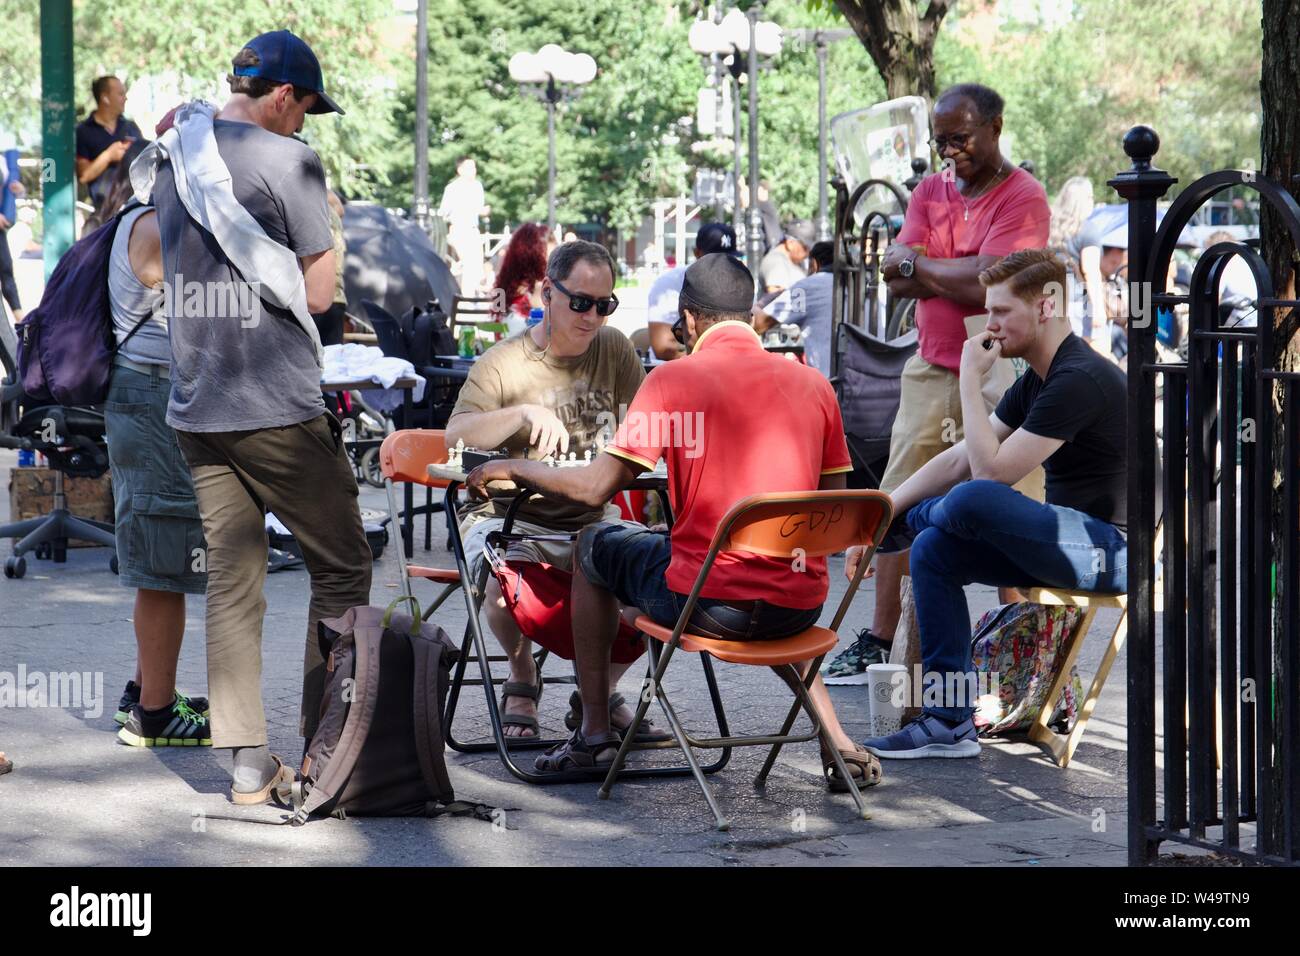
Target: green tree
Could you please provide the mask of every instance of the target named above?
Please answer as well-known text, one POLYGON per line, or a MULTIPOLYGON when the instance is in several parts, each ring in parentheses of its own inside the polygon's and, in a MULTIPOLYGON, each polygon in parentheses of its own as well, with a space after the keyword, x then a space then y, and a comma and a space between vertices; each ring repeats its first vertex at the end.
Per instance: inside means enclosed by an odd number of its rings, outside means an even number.
MULTIPOLYGON (((932 100, 936 92, 935 83, 934 49, 940 26, 953 5, 953 0, 834 0, 834 5, 855 32, 870 55, 884 81, 888 99, 917 94, 932 100)), ((824 7, 830 0, 812 0, 812 6, 824 7)))
MULTIPOLYGON (((358 166, 376 166, 393 147, 392 102, 383 82, 394 70, 375 26, 393 13, 391 0, 292 0, 278 3, 267 0, 168 0, 117 0, 111 3, 76 0, 74 11, 74 54, 79 116, 90 110, 90 80, 105 72, 118 72, 130 80, 157 73, 179 76, 184 94, 212 96, 213 84, 229 72, 231 58, 246 41, 264 31, 287 28, 302 36, 319 56, 328 88, 348 115, 309 118, 302 134, 319 152, 333 183, 351 182, 353 194, 377 195, 384 185, 354 174, 358 166)), ((40 129, 39 4, 21 1, 0 35, 0 125, 19 130, 40 129)))
POLYGON ((1210 169, 1252 163, 1258 169, 1259 99, 1258 84, 1259 14, 1253 4, 1207 4, 1198 0, 1080 0, 1072 14, 1062 22, 996 20, 996 30, 972 31, 973 16, 957 20, 939 39, 936 58, 940 88, 960 81, 982 82, 998 90, 1008 102, 1004 129, 1014 139, 1013 160, 1031 159, 1051 191, 1073 174, 1091 178, 1098 201, 1116 201, 1105 181, 1127 163, 1118 145, 1125 131, 1139 121, 1154 126, 1162 136, 1161 165, 1185 183, 1210 169), (1158 36, 1161 55, 1152 55, 1152 41, 1158 36))
MULTIPOLYGON (((545 104, 522 93, 508 75, 508 59, 518 51, 535 51, 550 41, 593 56, 599 65, 596 80, 557 110, 557 205, 562 222, 599 221, 615 228, 632 229, 647 212, 652 199, 686 188, 688 168, 683 142, 699 75, 676 4, 666 2, 591 4, 581 0, 536 0, 525 8, 495 0, 464 4, 450 0, 431 0, 430 62, 431 66, 429 107, 431 199, 436 203, 459 154, 475 155, 496 221, 544 220, 546 208, 547 133, 545 104)), ((402 138, 414 131, 413 77, 403 77, 398 129, 402 138)), ((404 157, 391 172, 397 191, 409 190, 409 166, 404 157)))

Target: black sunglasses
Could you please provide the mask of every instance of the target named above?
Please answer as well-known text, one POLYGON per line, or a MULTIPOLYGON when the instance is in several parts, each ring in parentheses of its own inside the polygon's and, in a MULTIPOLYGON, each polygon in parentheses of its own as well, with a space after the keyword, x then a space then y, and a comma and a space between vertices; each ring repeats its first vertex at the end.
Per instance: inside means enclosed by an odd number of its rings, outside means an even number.
POLYGON ((671 331, 676 341, 684 347, 687 345, 685 331, 685 324, 686 318, 684 312, 679 311, 678 318, 676 322, 671 326, 671 331))
POLYGON ((596 298, 582 294, 576 294, 569 291, 557 280, 552 279, 552 284, 560 291, 568 297, 571 310, 579 314, 587 312, 594 306, 598 316, 606 317, 612 314, 617 308, 619 304, 617 297, 612 295, 607 298, 596 298))

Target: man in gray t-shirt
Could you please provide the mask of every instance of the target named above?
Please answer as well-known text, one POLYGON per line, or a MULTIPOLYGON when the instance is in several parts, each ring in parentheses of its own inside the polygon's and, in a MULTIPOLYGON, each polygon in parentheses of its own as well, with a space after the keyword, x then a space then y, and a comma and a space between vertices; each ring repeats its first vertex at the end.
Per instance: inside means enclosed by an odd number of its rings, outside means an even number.
POLYGON ((323 408, 314 342, 293 314, 258 295, 260 276, 241 275, 226 252, 238 245, 234 258, 267 270, 279 257, 270 242, 287 248, 299 260, 309 312, 326 311, 334 295, 335 265, 321 161, 309 147, 293 138, 308 113, 341 112, 324 91, 320 65, 307 44, 286 30, 256 36, 234 59, 230 99, 212 121, 216 151, 229 172, 234 199, 266 234, 236 226, 243 217, 229 208, 220 183, 202 179, 203 162, 163 163, 157 171, 153 196, 158 215, 172 357, 169 416, 192 474, 207 545, 206 554, 194 556, 208 569, 206 630, 212 746, 234 750, 232 800, 238 804, 262 804, 294 776, 267 748, 267 729, 261 693, 261 641, 267 550, 264 515, 271 510, 296 537, 311 577, 300 734, 310 739, 319 719, 326 670, 317 642, 317 623, 369 602, 372 558, 360 518, 355 479, 343 445, 339 422, 323 408), (223 218, 211 217, 216 236, 190 217, 176 188, 183 167, 189 192, 203 194, 223 218))
MULTIPOLYGON (((159 168, 155 186, 168 296, 173 358, 171 395, 167 420, 175 429, 191 432, 223 432, 285 426, 316 418, 325 412, 314 345, 291 312, 264 299, 252 304, 253 293, 212 236, 190 218, 175 191, 173 168, 168 162, 159 168), (205 322, 172 318, 177 313, 191 317, 201 309, 205 322)), ((314 151, 303 143, 247 122, 217 118, 213 123, 218 152, 230 172, 234 197, 272 239, 308 261, 328 251, 332 278, 333 247, 322 164, 314 151)))
POLYGON ((793 324, 807 331, 804 345, 806 362, 829 378, 831 373, 831 332, 833 276, 831 269, 833 258, 833 246, 829 241, 815 243, 809 254, 810 275, 796 281, 765 306, 755 309, 754 326, 761 333, 774 325, 793 324))

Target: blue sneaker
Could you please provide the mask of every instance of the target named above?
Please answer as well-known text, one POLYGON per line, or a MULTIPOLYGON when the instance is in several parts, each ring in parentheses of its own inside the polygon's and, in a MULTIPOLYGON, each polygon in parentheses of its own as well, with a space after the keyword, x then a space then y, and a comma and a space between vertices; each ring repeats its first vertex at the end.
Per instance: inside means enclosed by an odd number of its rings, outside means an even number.
POLYGON ((886 737, 871 738, 863 742, 864 749, 880 758, 895 759, 914 759, 932 757, 950 758, 977 757, 981 749, 973 719, 968 719, 955 726, 934 715, 923 714, 896 732, 886 737))

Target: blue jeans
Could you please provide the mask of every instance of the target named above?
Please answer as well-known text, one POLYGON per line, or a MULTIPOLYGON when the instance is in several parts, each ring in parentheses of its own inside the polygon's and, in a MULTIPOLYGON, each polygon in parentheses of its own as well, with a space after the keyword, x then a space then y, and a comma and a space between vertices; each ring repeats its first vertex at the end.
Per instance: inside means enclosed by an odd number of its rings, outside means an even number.
MULTIPOLYGON (((640 525, 601 521, 583 530, 577 541, 577 559, 582 572, 590 582, 613 593, 624 606, 638 608, 662 627, 674 627, 687 601, 687 596, 669 590, 665 576, 671 557, 670 536, 666 533, 653 532, 640 525)), ((777 639, 798 633, 816 624, 822 606, 811 609, 794 609, 782 607, 760 600, 751 601, 738 608, 728 601, 700 597, 690 620, 690 631, 723 639, 740 641, 777 639)))
POLYGON ((925 676, 938 675, 945 685, 944 706, 926 706, 925 711, 952 721, 964 721, 974 712, 974 701, 955 699, 952 690, 973 686, 970 615, 963 588, 971 583, 1009 587, 1040 586, 1113 593, 1127 590, 1127 540, 1115 525, 1073 509, 1036 502, 998 481, 973 480, 957 485, 944 496, 926 499, 908 511, 907 522, 917 534, 911 549, 910 566, 925 676), (968 675, 964 681, 950 681, 948 675, 968 675))

